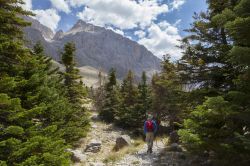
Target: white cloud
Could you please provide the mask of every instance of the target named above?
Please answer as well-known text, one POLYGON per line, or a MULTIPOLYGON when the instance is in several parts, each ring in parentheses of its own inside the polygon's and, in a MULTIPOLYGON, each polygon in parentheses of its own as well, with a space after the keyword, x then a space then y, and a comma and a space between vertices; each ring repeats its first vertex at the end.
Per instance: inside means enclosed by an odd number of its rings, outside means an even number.
POLYGON ((26 10, 29 10, 36 14, 35 16, 31 16, 36 19, 42 24, 50 28, 54 31, 55 31, 58 26, 58 24, 61 18, 57 11, 54 9, 37 10, 32 10, 32 0, 22 0, 26 3, 25 4, 20 6, 26 10))
POLYGON ((107 27, 107 29, 109 29, 115 32, 116 33, 121 35, 124 36, 124 32, 123 31, 119 29, 115 29, 111 27, 107 27))
POLYGON ((185 2, 187 0, 175 0, 171 3, 172 9, 171 10, 179 9, 185 2))
POLYGON ((158 22, 158 26, 159 26, 161 30, 170 35, 178 35, 178 30, 173 24, 173 26, 169 23, 167 21, 163 21, 159 23, 158 22))
POLYGON ((70 8, 68 3, 64 0, 50 0, 52 4, 53 7, 60 11, 62 11, 68 14, 69 12, 70 14, 70 8))
POLYGON ((153 23, 148 29, 148 36, 145 37, 139 40, 138 42, 143 45, 161 59, 164 54, 170 54, 173 61, 174 60, 179 59, 181 56, 181 51, 179 48, 175 47, 180 44, 180 41, 181 37, 178 33, 178 29, 174 26, 165 21, 164 21, 157 24, 153 23))
POLYGON ((135 28, 139 26, 144 27, 150 25, 152 21, 156 20, 158 15, 164 13, 168 12, 168 6, 165 4, 160 5, 157 0, 139 0, 138 2, 131 0, 72 0, 68 2, 74 6, 79 6, 84 4, 85 8, 82 12, 78 13, 78 17, 87 22, 102 26, 108 25, 112 25, 117 27, 121 29, 130 29, 135 28))
POLYGON ((68 3, 73 7, 79 7, 84 5, 86 3, 84 1, 86 0, 67 0, 68 3))
POLYGON ((140 30, 136 31, 135 30, 134 35, 135 35, 139 37, 140 39, 145 37, 146 35, 146 33, 144 31, 140 30))
POLYGON ((21 5, 23 9, 28 10, 32 10, 32 0, 24 0, 22 1, 26 4, 21 5))
MULTIPOLYGON (((90 23, 101 26, 107 26, 111 25, 117 28, 122 30, 127 29, 131 30, 135 28, 140 29, 136 31, 135 30, 134 35, 138 36, 139 40, 138 42, 143 45, 157 56, 161 58, 164 54, 169 53, 172 57, 172 59, 176 59, 180 58, 181 54, 181 50, 175 46, 180 44, 179 40, 181 39, 177 27, 180 20, 179 20, 174 24, 172 25, 166 21, 163 21, 158 24, 154 23, 157 19, 158 15, 180 8, 184 4, 186 0, 173 0, 170 4, 163 4, 161 0, 98 0, 68 0, 71 6, 76 7, 85 6, 84 10, 76 15, 83 20, 90 23), (171 9, 169 11, 168 5, 171 9)), ((118 32, 117 29, 113 29, 113 31, 124 34, 123 32, 118 32)))
POLYGON ((54 31, 55 31, 61 18, 60 16, 55 9, 48 9, 44 10, 36 10, 32 11, 36 14, 35 18, 42 24, 50 28, 54 31))

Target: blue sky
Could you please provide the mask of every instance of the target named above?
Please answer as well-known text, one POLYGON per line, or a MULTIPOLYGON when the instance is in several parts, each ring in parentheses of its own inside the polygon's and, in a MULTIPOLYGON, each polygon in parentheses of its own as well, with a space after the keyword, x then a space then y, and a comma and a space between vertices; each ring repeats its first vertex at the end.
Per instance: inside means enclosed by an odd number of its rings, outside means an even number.
POLYGON ((192 17, 194 12, 205 11, 207 7, 205 0, 24 0, 25 4, 24 9, 31 10, 36 14, 35 18, 45 25, 49 27, 54 31, 60 30, 67 31, 80 19, 98 26, 102 26, 112 30, 143 45, 157 56, 162 58, 162 55, 167 53, 171 55, 173 59, 178 59, 181 55, 181 50, 175 47, 179 45, 179 41, 183 36, 187 35, 183 30, 188 28, 192 22, 192 17))

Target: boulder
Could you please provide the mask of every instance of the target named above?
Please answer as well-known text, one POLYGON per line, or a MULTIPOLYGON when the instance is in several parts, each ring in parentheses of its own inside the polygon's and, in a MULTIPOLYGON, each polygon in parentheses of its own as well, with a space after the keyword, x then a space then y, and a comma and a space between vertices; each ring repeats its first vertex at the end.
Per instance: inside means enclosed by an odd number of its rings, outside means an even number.
POLYGON ((101 149, 102 142, 100 140, 96 140, 94 139, 90 141, 90 142, 86 147, 84 151, 86 152, 90 152, 95 153, 99 152, 101 149))
POLYGON ((86 155, 84 154, 79 150, 77 150, 67 149, 67 151, 72 153, 72 154, 71 158, 73 162, 82 162, 86 160, 86 155))
POLYGON ((132 145, 131 144, 131 138, 127 135, 123 135, 119 137, 116 139, 116 144, 114 148, 115 151, 117 151, 126 146, 132 145))

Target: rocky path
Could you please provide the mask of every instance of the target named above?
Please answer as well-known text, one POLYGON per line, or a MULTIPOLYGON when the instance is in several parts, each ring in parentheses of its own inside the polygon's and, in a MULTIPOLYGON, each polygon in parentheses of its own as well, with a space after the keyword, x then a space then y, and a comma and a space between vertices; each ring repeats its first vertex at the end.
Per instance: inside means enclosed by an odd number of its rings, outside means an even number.
POLYGON ((105 165, 103 162, 105 158, 108 154, 112 152, 112 149, 115 144, 115 141, 118 136, 123 134, 123 131, 113 126, 114 125, 104 123, 99 120, 97 113, 93 112, 91 118, 91 127, 90 131, 87 136, 82 142, 81 145, 76 151, 80 151, 83 153, 82 156, 81 162, 75 164, 75 166, 100 166, 105 165), (87 145, 90 145, 91 143, 95 144, 96 143, 100 143, 100 151, 93 149, 95 151, 93 152, 85 152, 87 145))
POLYGON ((142 166, 156 166, 161 165, 176 166, 181 165, 179 161, 174 161, 173 159, 176 152, 165 152, 165 145, 163 140, 159 139, 154 142, 153 153, 149 154, 146 153, 147 149, 147 145, 144 143, 140 144, 137 149, 134 149, 134 151, 127 154, 124 154, 117 159, 110 161, 104 161, 111 155, 116 153, 112 151, 115 144, 116 138, 122 135, 127 134, 125 131, 110 124, 107 124, 99 120, 97 113, 93 112, 91 118, 92 119, 91 124, 91 128, 86 138, 81 141, 81 146, 73 151, 75 157, 75 161, 79 161, 73 165, 76 166, 131 166, 135 165, 142 166))
POLYGON ((142 148, 142 149, 138 151, 133 154, 128 154, 123 157, 122 160, 118 161, 115 165, 124 166, 138 165, 143 166, 148 166, 155 165, 156 161, 157 162, 162 151, 164 150, 165 146, 163 142, 159 140, 154 142, 153 153, 151 154, 147 154, 147 146, 145 143, 142 148))

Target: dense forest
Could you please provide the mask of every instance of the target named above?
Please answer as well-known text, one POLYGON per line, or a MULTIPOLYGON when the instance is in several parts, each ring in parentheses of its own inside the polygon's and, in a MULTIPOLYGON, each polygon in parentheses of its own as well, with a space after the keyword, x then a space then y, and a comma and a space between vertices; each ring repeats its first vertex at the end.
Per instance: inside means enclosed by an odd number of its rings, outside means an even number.
POLYGON ((149 78, 144 71, 139 82, 135 81, 133 71, 128 71, 127 75, 121 82, 116 79, 116 69, 111 69, 107 80, 103 81, 100 73, 100 86, 96 89, 89 90, 84 86, 75 63, 75 43, 67 43, 61 54, 61 60, 65 68, 65 72, 61 72, 52 64, 52 60, 45 54, 41 44, 37 43, 33 49, 26 48, 23 36, 23 27, 31 25, 19 16, 33 16, 31 12, 23 10, 19 5, 23 1, 17 0, 0 0, 0 7, 0 140, 0 166, 15 165, 71 165, 71 153, 66 150, 75 146, 78 140, 86 135, 89 129, 89 120, 87 111, 82 107, 85 97, 91 97, 101 118, 108 123, 112 123, 124 129, 133 131, 135 134, 142 133, 142 126, 148 113, 152 113, 159 121, 168 122, 169 132, 164 134, 178 133, 178 139, 172 140, 182 145, 191 155, 201 156, 210 161, 210 165, 233 165, 246 166, 250 164, 250 35, 250 0, 207 0, 208 7, 207 11, 193 14, 194 21, 186 31, 189 35, 182 39, 180 47, 183 51, 183 56, 179 61, 171 62, 171 55, 165 55, 162 61, 161 71, 149 78))

